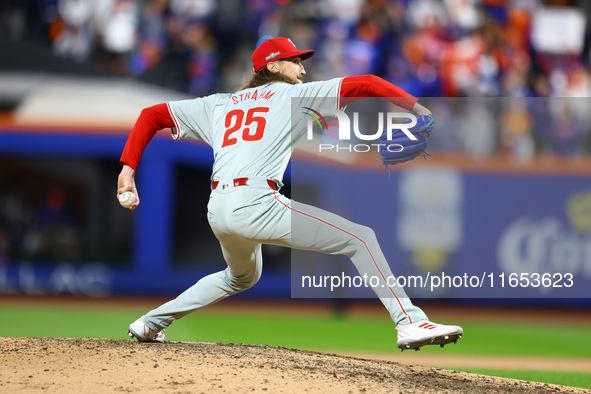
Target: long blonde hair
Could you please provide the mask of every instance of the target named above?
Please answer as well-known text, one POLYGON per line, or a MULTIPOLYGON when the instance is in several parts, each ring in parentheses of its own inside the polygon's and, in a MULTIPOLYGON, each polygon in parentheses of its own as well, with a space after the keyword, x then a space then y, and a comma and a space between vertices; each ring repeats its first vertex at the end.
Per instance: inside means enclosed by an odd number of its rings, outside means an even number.
POLYGON ((257 87, 263 85, 270 83, 279 82, 283 82, 291 84, 295 84, 292 80, 279 73, 275 73, 271 71, 265 66, 260 69, 259 71, 252 75, 246 83, 235 90, 238 91, 245 89, 257 87))

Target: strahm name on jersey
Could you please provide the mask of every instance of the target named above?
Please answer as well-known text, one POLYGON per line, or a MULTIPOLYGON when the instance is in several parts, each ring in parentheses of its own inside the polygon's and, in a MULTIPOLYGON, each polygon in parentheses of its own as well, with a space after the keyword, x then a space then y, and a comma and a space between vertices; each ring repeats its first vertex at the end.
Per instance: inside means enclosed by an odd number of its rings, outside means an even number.
POLYGON ((244 93, 237 95, 232 96, 232 101, 235 105, 243 101, 248 100, 262 100, 260 99, 268 100, 276 93, 269 90, 263 90, 259 93, 257 88, 254 92, 250 92, 244 93))

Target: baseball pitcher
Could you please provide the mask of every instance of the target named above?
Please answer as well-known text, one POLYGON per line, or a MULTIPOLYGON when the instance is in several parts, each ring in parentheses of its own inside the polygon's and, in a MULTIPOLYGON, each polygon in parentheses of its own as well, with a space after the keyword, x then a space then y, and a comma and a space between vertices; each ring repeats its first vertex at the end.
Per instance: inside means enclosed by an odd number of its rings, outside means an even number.
POLYGON ((143 151, 158 130, 171 127, 173 138, 203 140, 214 149, 214 161, 211 180, 211 190, 207 215, 209 223, 220 244, 228 268, 203 278, 176 298, 147 313, 129 326, 129 335, 140 341, 165 342, 164 330, 176 320, 194 311, 252 287, 261 276, 262 266, 261 244, 270 244, 331 254, 344 254, 350 258, 361 275, 380 277, 382 282, 373 289, 392 317, 398 331, 397 346, 403 350, 434 344, 442 345, 455 341, 463 335, 463 328, 430 322, 424 312, 410 301, 402 288, 389 286, 386 279, 394 276, 372 230, 326 211, 288 199, 279 192, 284 174, 295 143, 306 131, 305 121, 291 119, 291 100, 295 97, 316 108, 340 109, 353 101, 366 97, 382 97, 420 117, 431 118, 430 111, 418 103, 418 99, 380 78, 370 75, 339 78, 320 82, 302 83, 305 71, 302 61, 315 54, 313 50, 301 51, 287 38, 278 37, 262 41, 252 55, 254 74, 244 86, 234 93, 216 94, 201 98, 158 104, 143 110, 129 136, 121 158, 122 170, 119 176, 117 195, 127 192, 135 194, 135 202, 128 208, 134 210, 140 202, 134 178, 143 151))

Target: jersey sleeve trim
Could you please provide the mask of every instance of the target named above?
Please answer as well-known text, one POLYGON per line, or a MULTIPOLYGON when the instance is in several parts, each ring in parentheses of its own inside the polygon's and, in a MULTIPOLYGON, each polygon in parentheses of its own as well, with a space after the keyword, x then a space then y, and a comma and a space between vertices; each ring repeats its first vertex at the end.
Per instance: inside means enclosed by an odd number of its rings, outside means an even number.
POLYGON ((341 105, 341 93, 342 85, 344 78, 340 78, 339 82, 337 86, 337 93, 336 91, 337 103, 336 108, 337 110, 341 110, 344 109, 341 105))
POLYGON ((166 102, 167 107, 169 111, 171 117, 175 125, 175 127, 171 130, 171 134, 172 138, 176 140, 180 139, 180 134, 181 132, 178 121, 171 107, 169 102, 166 102))

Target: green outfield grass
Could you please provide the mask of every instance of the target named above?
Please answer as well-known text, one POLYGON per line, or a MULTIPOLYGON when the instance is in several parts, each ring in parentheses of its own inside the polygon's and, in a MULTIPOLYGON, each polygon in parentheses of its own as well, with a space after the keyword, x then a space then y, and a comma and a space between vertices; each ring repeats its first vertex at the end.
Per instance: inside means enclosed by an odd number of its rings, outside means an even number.
MULTIPOLYGON (((395 346, 396 334, 393 323, 386 317, 337 317, 323 314, 308 316, 300 311, 294 316, 261 311, 230 312, 212 308, 188 316, 176 322, 167 332, 167 339, 174 341, 195 341, 258 344, 302 349, 326 351, 399 352, 395 346)), ((504 355, 591 359, 591 342, 580 340, 588 337, 589 327, 582 325, 567 327, 556 324, 514 324, 471 321, 461 321, 466 334, 457 345, 446 346, 444 350, 434 346, 422 348, 421 354, 432 352, 462 355, 504 355), (549 340, 560 330, 560 346, 550 346, 549 340)), ((129 308, 93 308, 46 306, 2 306, 0 310, 0 336, 23 337, 66 337, 127 338, 127 325, 146 311, 129 308)), ((530 371, 505 371, 474 369, 463 369, 471 372, 579 387, 591 388, 591 374, 530 371)))
POLYGON ((564 385, 583 388, 591 388, 590 384, 591 374, 571 372, 534 371, 526 370, 475 369, 456 368, 457 370, 476 373, 486 375, 530 381, 564 385))

